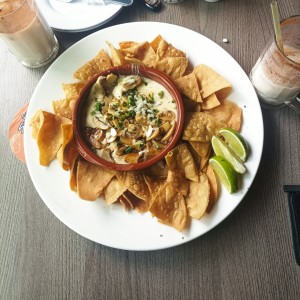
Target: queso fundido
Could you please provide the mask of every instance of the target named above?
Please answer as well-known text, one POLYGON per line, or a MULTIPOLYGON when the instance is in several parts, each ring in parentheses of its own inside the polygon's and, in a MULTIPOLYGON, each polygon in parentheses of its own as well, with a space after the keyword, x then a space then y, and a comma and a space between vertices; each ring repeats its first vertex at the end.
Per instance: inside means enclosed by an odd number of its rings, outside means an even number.
POLYGON ((97 55, 74 71, 73 76, 76 82, 62 83, 65 98, 52 101, 53 113, 39 109, 31 119, 32 137, 37 141, 40 165, 48 167, 56 158, 64 170, 69 171, 69 185, 71 190, 77 193, 80 199, 92 201, 102 198, 108 206, 114 204, 121 204, 125 210, 135 210, 142 213, 148 212, 160 222, 173 227, 180 231, 188 227, 191 219, 201 219, 206 213, 210 213, 218 200, 219 186, 214 170, 208 162, 213 154, 211 140, 214 135, 218 136, 221 129, 227 127, 240 131, 242 124, 242 110, 238 105, 227 98, 233 89, 231 83, 207 65, 203 64, 192 65, 184 52, 176 48, 159 35, 150 42, 121 41, 117 49, 109 42, 110 56, 105 49, 100 49, 97 55), (107 155, 108 160, 103 159, 107 155))
POLYGON ((165 87, 151 79, 137 75, 118 75, 111 73, 106 76, 99 76, 89 92, 82 122, 86 140, 89 145, 97 155, 108 161, 120 164, 129 164, 146 161, 160 153, 168 144, 173 135, 175 129, 177 116, 177 109, 175 101, 165 87))

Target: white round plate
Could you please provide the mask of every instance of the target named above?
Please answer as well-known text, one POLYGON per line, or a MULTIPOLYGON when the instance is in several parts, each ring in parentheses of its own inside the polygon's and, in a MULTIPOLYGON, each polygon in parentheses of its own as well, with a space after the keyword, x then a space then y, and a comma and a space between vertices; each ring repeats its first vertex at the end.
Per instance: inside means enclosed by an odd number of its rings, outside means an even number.
POLYGON ((73 0, 73 2, 69 3, 57 0, 36 0, 39 8, 48 23, 54 30, 70 32, 79 32, 89 30, 97 27, 104 24, 110 20, 118 14, 122 8, 122 5, 111 4, 107 5, 95 4, 89 4, 84 1, 77 0, 73 0))
POLYGON ((153 250, 166 248, 185 243, 199 237, 213 228, 228 216, 237 206, 245 196, 253 181, 259 166, 263 147, 263 125, 261 109, 257 97, 248 77, 236 61, 224 50, 212 41, 200 34, 182 27, 163 23, 149 22, 140 22, 117 25, 99 31, 83 39, 64 52, 50 67, 39 82, 32 96, 27 113, 24 136, 26 161, 31 178, 39 194, 45 203, 56 216, 71 229, 83 236, 98 243, 115 248, 131 250, 153 250), (51 111, 51 100, 63 98, 62 83, 74 82, 72 75, 74 71, 96 55, 102 47, 110 53, 105 41, 109 41, 118 47, 118 42, 127 40, 140 41, 152 41, 160 33, 164 39, 186 53, 191 63, 195 66, 201 63, 206 64, 230 81, 234 87, 229 99, 237 103, 243 110, 243 124, 241 133, 249 143, 251 148, 251 153, 246 164, 247 173, 242 176, 240 190, 235 194, 229 194, 222 188, 219 198, 211 213, 205 215, 201 220, 193 220, 188 228, 181 232, 160 223, 148 213, 140 214, 134 211, 125 212, 121 206, 117 205, 106 206, 102 198, 92 202, 81 200, 76 193, 72 192, 69 187, 69 173, 62 170, 58 162, 54 161, 48 168, 40 166, 38 160, 38 150, 36 141, 32 139, 29 121, 37 110, 41 109, 51 111))

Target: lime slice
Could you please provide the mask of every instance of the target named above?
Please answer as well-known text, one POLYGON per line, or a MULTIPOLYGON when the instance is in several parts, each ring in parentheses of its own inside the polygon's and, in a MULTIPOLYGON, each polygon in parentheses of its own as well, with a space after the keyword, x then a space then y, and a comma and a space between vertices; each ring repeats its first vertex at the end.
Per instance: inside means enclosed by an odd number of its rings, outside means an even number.
POLYGON ((237 191, 238 189, 238 175, 237 173, 232 167, 227 160, 220 156, 214 156, 210 158, 209 163, 217 175, 221 182, 227 190, 229 193, 233 193, 237 191))
POLYGON ((235 171, 241 174, 245 173, 246 172, 246 168, 243 163, 236 156, 230 148, 226 145, 224 141, 219 138, 213 135, 212 140, 212 146, 214 151, 217 156, 220 156, 224 158, 231 164, 235 171))
POLYGON ((249 153, 249 147, 245 139, 236 131, 230 128, 225 128, 220 130, 220 134, 225 140, 236 155, 244 162, 247 160, 249 153))

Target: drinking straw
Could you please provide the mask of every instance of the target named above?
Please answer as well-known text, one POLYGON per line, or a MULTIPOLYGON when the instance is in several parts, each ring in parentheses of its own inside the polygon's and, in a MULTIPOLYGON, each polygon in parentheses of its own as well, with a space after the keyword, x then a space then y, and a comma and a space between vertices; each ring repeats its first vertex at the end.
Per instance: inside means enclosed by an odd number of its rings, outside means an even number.
POLYGON ((276 39, 277 43, 278 46, 281 51, 284 52, 282 40, 281 30, 280 25, 280 19, 278 7, 277 1, 272 1, 271 4, 272 14, 273 18, 273 22, 275 34, 276 39))

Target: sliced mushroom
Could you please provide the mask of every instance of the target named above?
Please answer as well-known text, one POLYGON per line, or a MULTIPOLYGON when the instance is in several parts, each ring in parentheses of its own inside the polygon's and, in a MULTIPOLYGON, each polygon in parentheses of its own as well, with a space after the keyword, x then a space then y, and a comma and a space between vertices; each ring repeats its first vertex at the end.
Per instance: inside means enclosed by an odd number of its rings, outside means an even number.
POLYGON ((150 125, 147 130, 147 127, 145 133, 146 138, 148 138, 152 135, 153 129, 154 128, 150 125))
POLYGON ((117 101, 113 101, 109 103, 108 112, 110 114, 114 116, 119 116, 118 107, 119 109, 119 103, 117 101))
POLYGON ((97 153, 99 156, 108 161, 113 162, 113 160, 111 156, 111 152, 110 149, 106 148, 104 149, 98 150, 97 153))
POLYGON ((140 84, 141 84, 142 80, 140 76, 138 75, 130 75, 132 76, 127 76, 122 80, 121 84, 123 87, 124 91, 126 91, 134 88, 140 84))
POLYGON ((110 74, 106 76, 106 78, 102 83, 103 86, 108 93, 111 93, 114 87, 116 86, 117 82, 117 75, 116 75, 112 73, 110 73, 110 74))
POLYGON ((164 134, 168 132, 170 130, 171 126, 170 122, 166 121, 168 122, 164 122, 160 127, 161 133, 164 134))
POLYGON ((124 154, 124 158, 126 162, 131 164, 136 163, 138 162, 140 155, 137 153, 130 153, 125 155, 124 154))
POLYGON ((129 136, 131 138, 136 138, 134 139, 141 137, 143 135, 143 131, 141 127, 139 125, 133 124, 128 124, 127 129, 127 133, 126 131, 127 136, 129 136))
POLYGON ((110 122, 110 125, 111 123, 114 127, 118 127, 119 125, 119 120, 117 118, 113 118, 110 122))
POLYGON ((119 156, 125 155, 124 154, 125 147, 121 147, 115 151, 115 154, 119 156))
POLYGON ((133 141, 133 139, 127 136, 120 136, 120 139, 121 143, 125 144, 126 145, 132 145, 133 141))
POLYGON ((112 154, 113 160, 114 158, 115 163, 120 164, 126 164, 124 157, 124 156, 117 155, 116 151, 115 153, 114 151, 112 154))
POLYGON ((136 122, 144 126, 147 125, 148 121, 146 117, 141 114, 136 114, 135 117, 136 122))
POLYGON ((161 149, 156 148, 154 144, 153 145, 153 141, 149 141, 149 143, 148 141, 146 145, 147 151, 147 153, 145 153, 147 160, 150 157, 154 156, 160 153, 161 151, 161 149))
POLYGON ((96 101, 101 102, 103 101, 106 94, 106 93, 102 85, 102 83, 105 79, 105 77, 101 76, 99 76, 95 83, 92 87, 90 91, 88 99, 90 100, 88 101, 96 101))
POLYGON ((105 137, 105 132, 100 129, 95 129, 89 136, 89 141, 93 147, 97 148, 95 149, 100 149, 102 147, 101 142, 105 137))
POLYGON ((176 117, 174 112, 170 111, 162 111, 164 112, 159 112, 157 116, 158 116, 159 119, 167 121, 175 120, 175 116, 176 117))
POLYGON ((109 125, 103 122, 96 118, 95 119, 95 125, 98 125, 96 126, 103 130, 107 130, 109 127, 109 125))
POLYGON ((141 84, 141 77, 137 75, 130 75, 132 76, 127 76, 122 79, 113 90, 112 93, 116 99, 121 99, 123 92, 127 91, 134 88, 140 84, 141 84))
POLYGON ((143 149, 145 146, 145 141, 141 140, 136 140, 138 141, 133 141, 132 146, 132 147, 138 151, 142 151, 140 150, 143 149))
POLYGON ((147 141, 154 140, 152 139, 157 139, 159 137, 160 133, 160 132, 159 128, 155 128, 150 136, 146 138, 147 141))
POLYGON ((156 140, 153 140, 152 142, 155 148, 158 149, 164 149, 165 148, 165 144, 162 143, 156 140))
POLYGON ((171 127, 164 137, 160 140, 162 141, 166 141, 169 140, 172 136, 175 130, 175 127, 173 123, 171 126, 171 127))

